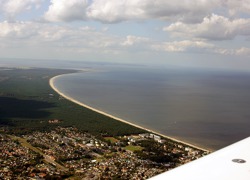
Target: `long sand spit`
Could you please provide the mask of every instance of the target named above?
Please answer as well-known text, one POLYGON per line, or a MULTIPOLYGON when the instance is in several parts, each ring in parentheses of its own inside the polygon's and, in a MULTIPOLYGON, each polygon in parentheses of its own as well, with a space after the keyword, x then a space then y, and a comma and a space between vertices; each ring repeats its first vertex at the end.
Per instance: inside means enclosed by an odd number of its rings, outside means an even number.
POLYGON ((125 120, 114 116, 103 111, 96 109, 81 102, 70 97, 59 91, 59 90, 54 84, 55 80, 60 77, 65 75, 63 74, 64 75, 59 75, 54 77, 49 80, 49 83, 52 89, 58 93, 60 95, 66 99, 81 106, 89 109, 96 112, 111 118, 119 121, 133 126, 158 135, 176 142, 177 143, 181 143, 194 148, 204 151, 210 152, 210 150, 188 143, 175 138, 171 137, 165 135, 152 130, 146 128, 133 123, 129 122, 125 120))

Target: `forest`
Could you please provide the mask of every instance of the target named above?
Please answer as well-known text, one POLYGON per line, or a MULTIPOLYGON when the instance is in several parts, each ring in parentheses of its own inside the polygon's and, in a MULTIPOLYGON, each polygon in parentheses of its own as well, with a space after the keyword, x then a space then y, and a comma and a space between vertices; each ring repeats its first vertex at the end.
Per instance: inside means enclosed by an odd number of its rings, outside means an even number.
POLYGON ((57 75, 71 73, 77 73, 77 70, 54 69, 32 68, 0 68, 0 127, 7 129, 13 133, 20 134, 24 134, 34 130, 45 131, 52 129, 58 126, 66 127, 71 126, 76 127, 80 130, 99 136, 105 135, 112 136, 143 133, 144 130, 140 129, 105 116, 71 102, 61 97, 49 86, 49 79, 57 75), (50 123, 54 120, 57 120, 57 123, 50 123))

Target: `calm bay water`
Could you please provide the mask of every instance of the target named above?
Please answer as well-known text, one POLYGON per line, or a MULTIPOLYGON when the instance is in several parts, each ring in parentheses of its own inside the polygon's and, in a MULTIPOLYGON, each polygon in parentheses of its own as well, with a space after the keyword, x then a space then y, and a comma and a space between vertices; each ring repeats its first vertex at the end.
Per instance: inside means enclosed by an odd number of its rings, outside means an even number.
POLYGON ((135 68, 131 69, 121 69, 81 73, 62 76, 55 81, 55 85, 60 91, 73 98, 78 100, 83 103, 131 122, 167 135, 198 145, 212 149, 218 149, 249 136, 250 132, 250 73, 223 72, 209 71, 186 70, 162 69, 135 68))

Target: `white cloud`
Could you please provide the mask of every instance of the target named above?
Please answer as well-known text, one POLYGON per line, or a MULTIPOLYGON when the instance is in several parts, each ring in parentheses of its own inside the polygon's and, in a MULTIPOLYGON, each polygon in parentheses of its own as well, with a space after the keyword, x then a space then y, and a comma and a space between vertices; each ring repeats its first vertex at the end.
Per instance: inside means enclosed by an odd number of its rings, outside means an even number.
POLYGON ((0 45, 12 45, 24 47, 24 46, 28 47, 32 46, 37 47, 49 47, 57 49, 63 49, 64 51, 71 50, 69 51, 81 52, 82 50, 90 52, 116 52, 131 52, 135 53, 140 52, 153 52, 157 51, 166 52, 184 52, 215 53, 227 55, 229 54, 240 55, 249 55, 250 51, 249 48, 244 47, 236 49, 230 49, 222 48, 203 40, 187 40, 167 42, 155 41, 149 38, 130 35, 125 37, 121 37, 109 34, 101 29, 99 31, 92 27, 86 26, 75 28, 67 26, 54 25, 31 22, 2 22, 0 25, 0 36, 1 40, 0 45))
POLYGON ((250 48, 244 47, 232 49, 228 48, 224 48, 218 47, 216 49, 215 47, 213 52, 219 54, 229 56, 235 56, 248 57, 249 59, 250 55, 250 48))
POLYGON ((176 52, 202 52, 212 51, 210 50, 214 48, 214 45, 212 44, 201 41, 196 41, 186 40, 182 40, 184 41, 181 41, 165 42, 152 45, 152 49, 159 51, 176 52))
POLYGON ((250 0, 225 0, 223 1, 222 2, 222 7, 226 8, 227 10, 228 8, 228 13, 232 16, 234 16, 238 14, 243 13, 250 14, 250 0))
POLYGON ((199 21, 206 15, 207 15, 216 4, 218 5, 218 2, 214 0, 188 0, 180 1, 168 0, 170 1, 162 0, 118 0, 120 1, 114 0, 93 0, 93 2, 88 8, 87 14, 89 18, 97 20, 104 22, 112 23, 129 20, 159 19, 173 20, 177 20, 195 22, 199 21))
POLYGON ((5 21, 5 22, 0 23, 0 36, 1 38, 10 39, 18 39, 29 38, 33 36, 39 28, 35 27, 33 23, 29 22, 28 22, 10 23, 5 21))
MULTIPOLYGON (((47 11, 44 15, 45 19, 52 22, 66 22, 78 20, 93 20, 100 21, 104 23, 117 23, 123 21, 138 21, 151 19, 155 19, 172 22, 177 21, 187 23, 197 23, 202 21, 204 17, 210 15, 216 11, 223 15, 230 14, 232 16, 243 12, 248 14, 250 11, 250 0, 230 0, 232 1, 224 0, 184 0, 180 2, 173 0, 134 0, 69 0, 50 0, 50 5, 47 11)), ((38 0, 24 0, 27 1, 40 1, 38 0)))
POLYGON ((125 40, 120 44, 123 46, 132 46, 136 44, 145 43, 149 42, 149 39, 144 37, 140 37, 129 35, 128 35, 125 40))
POLYGON ((250 48, 242 47, 238 49, 237 49, 235 54, 237 55, 241 55, 250 57, 250 48))
POLYGON ((118 0, 120 1, 114 0, 94 0, 93 2, 88 8, 87 14, 89 18, 97 20, 104 22, 112 23, 117 22, 128 20, 133 18, 136 19, 140 19, 144 18, 144 10, 139 6, 138 5, 143 2, 140 1, 142 0, 132 0, 134 1, 128 0, 118 0))
MULTIPOLYGON (((14 19, 18 15, 26 11, 34 10, 43 5, 45 6, 49 4, 48 10, 44 14, 45 19, 54 22, 66 22, 78 20, 95 20, 107 23, 115 23, 123 21, 138 21, 142 20, 155 19, 172 22, 176 21, 192 23, 201 22, 204 17, 216 12, 221 15, 227 16, 229 13, 231 17, 236 17, 244 13, 250 15, 250 0, 185 0, 181 1, 171 0, 101 0, 51 0, 47 2, 49 0, 0 0, 0 13, 4 14, 6 17, 14 19)), ((46 7, 42 8, 46 10, 46 7)))
POLYGON ((178 52, 197 53, 217 54, 219 54, 229 56, 235 56, 250 57, 250 48, 246 47, 236 48, 235 49, 231 48, 226 48, 220 47, 210 43, 203 41, 198 41, 184 40, 182 41, 164 42, 160 43, 156 43, 151 45, 151 49, 156 51, 167 52, 178 52))
POLYGON ((133 20, 137 21, 149 19, 158 19, 172 21, 176 21, 176 20, 188 22, 197 22, 201 21, 204 16, 211 13, 213 8, 222 4, 216 0, 186 0, 179 2, 180 1, 171 0, 165 1, 167 0, 118 0, 94 0, 90 1, 86 0, 50 0, 51 4, 48 10, 45 14, 45 19, 52 21, 66 21, 83 20, 90 19, 100 21, 106 23, 115 23, 123 21, 133 20))
POLYGON ((0 0, 1 10, 6 17, 7 15, 7 18, 13 18, 19 14, 25 11, 28 11, 32 9, 38 9, 43 1, 44 0, 0 0))
POLYGON ((48 10, 45 14, 45 19, 49 21, 55 22, 66 21, 83 20, 87 19, 86 18, 85 12, 88 5, 88 0, 51 0, 51 5, 50 5, 48 10))
POLYGON ((174 23, 163 29, 164 31, 168 31, 174 35, 184 37, 194 37, 207 39, 214 40, 227 40, 232 39, 239 35, 246 36, 250 36, 250 19, 245 19, 241 18, 237 19, 231 19, 221 16, 213 14, 210 16, 206 16, 200 24, 187 24, 182 22, 178 22, 174 23))
POLYGON ((87 26, 78 27, 78 28, 66 26, 54 25, 41 23, 29 22, 2 22, 0 25, 0 36, 1 40, 0 42, 0 46, 5 45, 3 46, 8 47, 29 48, 53 49, 57 52, 60 51, 64 53, 68 51, 75 52, 82 52, 82 50, 90 52, 99 52, 97 53, 106 52, 112 52, 122 51, 121 43, 125 39, 112 35, 105 34, 102 30, 99 31, 94 28, 87 26))

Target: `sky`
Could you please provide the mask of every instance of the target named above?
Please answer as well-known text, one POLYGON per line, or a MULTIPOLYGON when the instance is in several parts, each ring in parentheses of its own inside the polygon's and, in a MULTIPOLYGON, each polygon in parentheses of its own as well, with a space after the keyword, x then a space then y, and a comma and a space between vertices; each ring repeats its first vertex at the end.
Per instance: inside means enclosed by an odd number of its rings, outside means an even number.
POLYGON ((180 1, 172 0, 0 0, 0 58, 54 59, 60 60, 81 61, 92 61, 126 63, 153 64, 164 65, 168 64, 172 65, 236 69, 250 70, 250 0, 184 0, 180 1))

